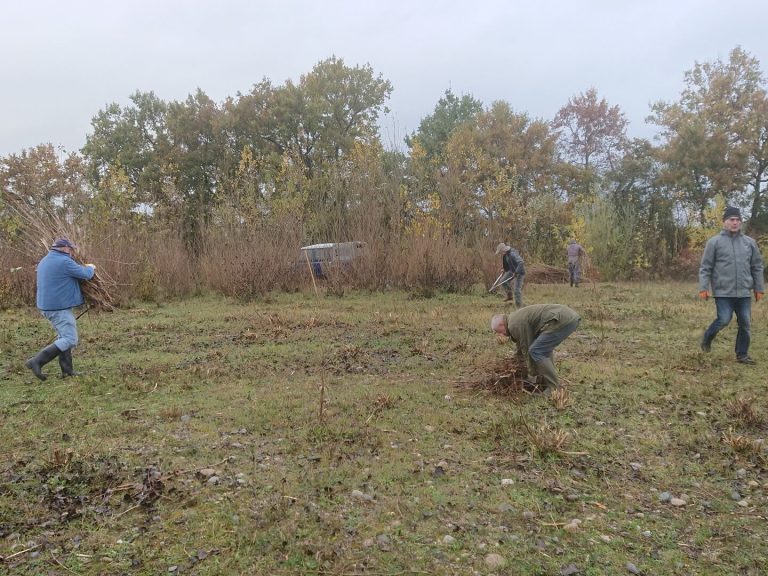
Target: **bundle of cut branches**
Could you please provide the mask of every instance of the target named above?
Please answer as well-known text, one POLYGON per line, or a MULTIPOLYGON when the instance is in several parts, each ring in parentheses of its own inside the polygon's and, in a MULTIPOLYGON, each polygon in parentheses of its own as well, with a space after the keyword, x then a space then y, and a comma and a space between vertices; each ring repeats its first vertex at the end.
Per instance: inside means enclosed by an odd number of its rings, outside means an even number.
POLYGON ((569 283, 569 273, 567 269, 557 267, 544 264, 533 264, 526 267, 525 281, 530 283, 543 284, 569 283))
MULTIPOLYGON (((22 252, 33 262, 38 262, 48 251, 55 239, 65 237, 77 247, 72 256, 80 265, 90 262, 88 256, 90 248, 88 236, 77 226, 48 208, 31 206, 17 195, 6 195, 6 206, 19 221, 18 235, 15 242, 16 248, 22 252)), ((93 278, 89 281, 81 281, 81 289, 85 300, 89 307, 99 310, 113 310, 116 283, 103 268, 97 267, 93 278)))
POLYGON ((523 388, 523 381, 527 373, 527 367, 524 361, 518 355, 502 358, 494 365, 478 374, 472 380, 459 382, 464 386, 476 390, 480 390, 487 391, 493 394, 504 396, 516 394, 521 392, 523 388))

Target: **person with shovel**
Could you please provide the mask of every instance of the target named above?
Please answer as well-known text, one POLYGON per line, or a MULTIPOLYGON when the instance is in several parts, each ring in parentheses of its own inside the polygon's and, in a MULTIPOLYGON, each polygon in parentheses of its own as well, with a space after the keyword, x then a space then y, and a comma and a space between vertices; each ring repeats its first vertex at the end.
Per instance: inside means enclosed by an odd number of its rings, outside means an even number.
POLYGON ((516 344, 518 355, 525 358, 528 368, 528 376, 524 382, 524 388, 528 391, 540 391, 548 393, 561 387, 553 360, 553 350, 578 328, 581 318, 575 311, 565 305, 555 304, 533 304, 517 310, 510 314, 493 316, 491 320, 491 329, 500 335, 509 337, 516 344))
POLYGON ((505 302, 513 300, 513 295, 517 309, 523 307, 522 294, 522 289, 525 273, 524 261, 518 252, 509 246, 502 242, 497 245, 495 253, 497 255, 501 254, 503 270, 502 274, 494 285, 494 288, 500 286, 504 289, 506 296, 504 300, 505 302), (514 279, 514 290, 511 284, 514 279))
POLYGON ((63 377, 78 375, 73 369, 72 350, 78 343, 78 336, 76 319, 71 308, 82 305, 84 301, 80 286, 80 280, 91 280, 95 273, 95 264, 82 265, 76 262, 72 256, 77 247, 67 238, 56 238, 48 253, 37 266, 37 284, 36 303, 39 310, 55 329, 57 338, 24 363, 39 380, 45 381, 47 377, 42 371, 44 365, 58 357, 63 377))

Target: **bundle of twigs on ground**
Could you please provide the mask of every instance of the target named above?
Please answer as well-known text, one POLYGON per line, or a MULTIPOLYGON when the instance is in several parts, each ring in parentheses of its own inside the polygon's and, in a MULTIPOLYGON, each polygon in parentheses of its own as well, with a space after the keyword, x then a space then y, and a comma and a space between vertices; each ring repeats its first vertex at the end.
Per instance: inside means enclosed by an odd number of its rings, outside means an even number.
MULTIPOLYGON (((550 284, 569 283, 570 277, 569 272, 566 268, 561 268, 544 264, 533 264, 529 266, 526 264, 526 272, 525 281, 530 283, 543 284, 550 284)), ((580 281, 594 282, 593 279, 582 276, 580 281)))
POLYGON ((569 273, 567 269, 557 267, 544 264, 533 264, 526 267, 525 281, 530 283, 543 284, 569 283, 569 273))
POLYGON ((515 354, 514 356, 501 358, 495 364, 475 375, 469 380, 460 380, 460 385, 474 390, 485 391, 498 395, 512 395, 520 393, 523 389, 523 381, 527 374, 527 367, 524 360, 515 354))
MULTIPOLYGON (((38 262, 48 251, 55 239, 65 237, 77 247, 72 256, 79 264, 92 262, 88 257, 90 248, 89 240, 79 227, 47 208, 33 207, 17 197, 8 195, 6 205, 19 221, 18 234, 14 241, 14 246, 34 262, 38 262)), ((89 307, 97 309, 114 310, 114 295, 117 284, 102 267, 97 267, 93 279, 81 282, 81 289, 85 300, 89 307)))

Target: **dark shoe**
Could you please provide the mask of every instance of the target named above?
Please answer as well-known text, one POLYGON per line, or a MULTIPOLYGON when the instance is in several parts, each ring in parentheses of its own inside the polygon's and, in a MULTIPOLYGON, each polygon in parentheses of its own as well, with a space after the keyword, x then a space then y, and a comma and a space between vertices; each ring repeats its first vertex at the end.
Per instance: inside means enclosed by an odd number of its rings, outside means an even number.
POLYGON ((700 347, 703 352, 708 353, 711 351, 711 341, 707 341, 706 338, 703 337, 700 343, 700 347))
POLYGON ((42 381, 46 380, 46 375, 42 373, 42 367, 55 358, 62 352, 55 344, 51 344, 44 348, 35 356, 29 359, 25 362, 25 366, 32 370, 36 377, 42 381))
POLYGON ((78 376, 81 374, 73 369, 72 351, 69 349, 66 350, 61 352, 59 356, 59 363, 62 373, 62 378, 78 376))
POLYGON ((755 365, 756 363, 752 358, 747 355, 741 357, 737 357, 737 362, 744 364, 751 365, 755 365))

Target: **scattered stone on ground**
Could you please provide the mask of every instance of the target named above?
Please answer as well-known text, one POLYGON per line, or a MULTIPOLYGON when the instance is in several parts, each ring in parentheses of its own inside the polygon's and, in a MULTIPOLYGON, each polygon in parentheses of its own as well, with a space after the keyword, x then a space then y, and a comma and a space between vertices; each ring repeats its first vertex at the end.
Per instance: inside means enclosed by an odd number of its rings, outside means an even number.
POLYGON ((506 566, 506 559, 502 556, 495 553, 491 553, 486 555, 484 560, 486 565, 492 569, 501 568, 506 566))
POLYGON ((574 564, 570 564, 560 569, 559 576, 573 576, 581 573, 581 569, 574 564))
POLYGON ((351 497, 358 500, 365 501, 372 501, 374 500, 373 496, 365 493, 359 490, 356 489, 351 492, 351 497))

